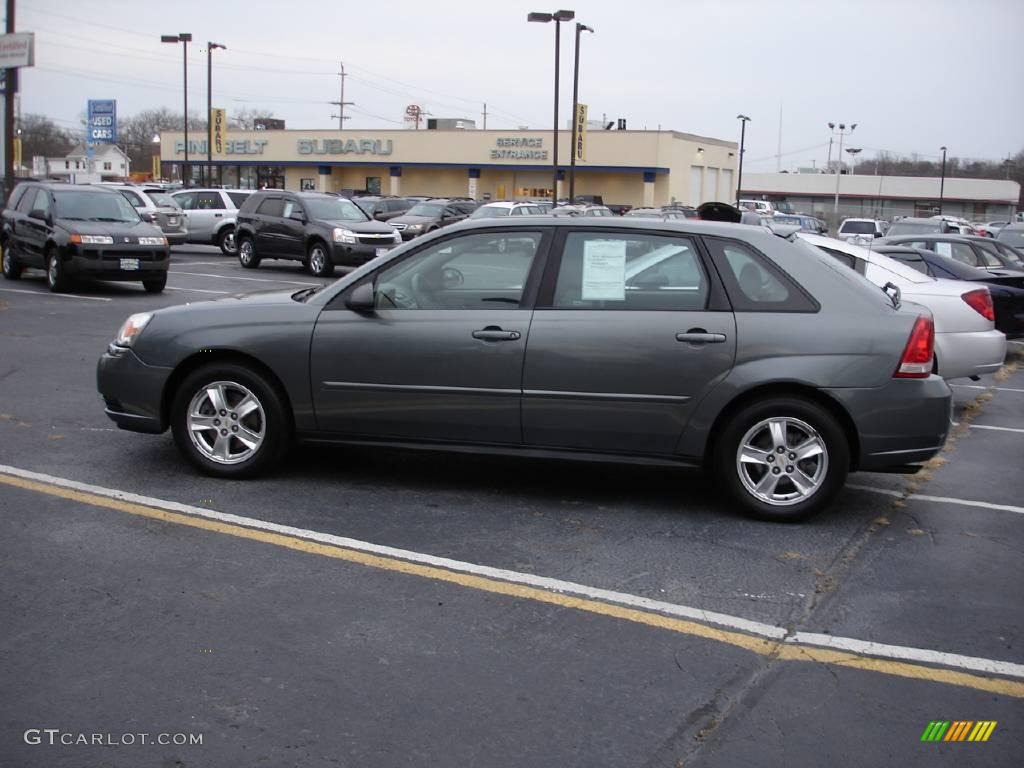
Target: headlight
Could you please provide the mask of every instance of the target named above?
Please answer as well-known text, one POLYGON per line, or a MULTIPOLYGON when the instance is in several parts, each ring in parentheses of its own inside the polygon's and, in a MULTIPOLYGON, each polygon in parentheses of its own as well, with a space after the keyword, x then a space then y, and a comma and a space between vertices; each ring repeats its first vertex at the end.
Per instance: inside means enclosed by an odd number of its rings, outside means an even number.
POLYGON ((398 244, 402 243, 402 238, 400 233, 396 230, 395 230, 393 234, 393 239, 394 243, 398 244))
POLYGON ((115 344, 119 346, 129 347, 140 334, 153 317, 153 313, 138 313, 130 316, 121 327, 115 340, 115 344))
POLYGON ((413 231, 417 231, 422 229, 424 225, 422 224, 410 224, 407 228, 408 230, 413 231))
POLYGON ((109 236, 93 235, 83 235, 75 233, 71 235, 69 239, 72 244, 107 245, 113 244, 113 237, 109 236))
POLYGON ((353 231, 343 228, 333 228, 333 242, 340 243, 355 244, 357 241, 356 235, 353 231))
POLYGON ((162 237, 139 237, 138 241, 140 245, 161 246, 167 246, 167 238, 160 236, 162 237))

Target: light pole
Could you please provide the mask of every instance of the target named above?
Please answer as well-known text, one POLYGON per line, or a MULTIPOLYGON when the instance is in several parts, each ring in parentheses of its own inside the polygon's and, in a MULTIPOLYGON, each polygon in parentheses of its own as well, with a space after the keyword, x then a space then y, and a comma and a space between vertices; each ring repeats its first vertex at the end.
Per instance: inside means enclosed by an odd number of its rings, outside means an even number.
POLYGON ((556 26, 555 43, 554 94, 553 155, 553 180, 552 199, 554 206, 558 205, 558 138, 559 134, 558 119, 559 85, 560 39, 560 23, 570 21, 575 18, 575 12, 571 10, 559 10, 553 13, 533 12, 528 13, 528 22, 546 23, 554 21, 556 26))
POLYGON ((176 35, 161 35, 161 43, 183 43, 183 81, 184 103, 184 161, 182 167, 182 180, 184 185, 188 187, 189 172, 188 108, 187 50, 188 43, 192 41, 192 33, 180 33, 176 35))
POLYGON ((855 165, 856 155, 862 151, 862 148, 852 148, 852 147, 845 150, 847 154, 851 156, 851 173, 852 175, 855 169, 855 165))
POLYGON ((207 153, 207 185, 211 185, 213 167, 212 166, 212 141, 213 135, 212 112, 212 51, 216 49, 221 49, 226 50, 226 46, 213 42, 207 42, 207 114, 208 130, 207 153))
POLYGON ((575 50, 574 61, 573 94, 571 157, 569 181, 569 199, 571 204, 575 199, 575 178, 578 134, 577 115, 579 108, 578 92, 580 43, 581 33, 585 31, 594 34, 594 29, 577 22, 575 26, 575 50))
POLYGON ((827 126, 832 130, 833 134, 838 133, 839 137, 838 160, 836 187, 834 203, 834 217, 837 230, 839 225, 839 195, 840 183, 842 172, 842 164, 843 140, 844 136, 852 133, 858 125, 852 123, 848 130, 844 123, 835 124, 830 122, 827 126))
POLYGON ((152 148, 152 160, 151 173, 153 182, 159 182, 162 177, 162 173, 160 157, 160 146, 161 140, 159 134, 154 134, 151 140, 152 148))
POLYGON ((743 166, 743 162, 745 150, 745 123, 751 120, 748 116, 741 114, 736 117, 741 121, 741 140, 739 152, 739 159, 738 176, 736 192, 736 206, 739 207, 741 195, 743 166))
POLYGON ((946 145, 939 148, 942 150, 942 161, 941 168, 940 187, 939 210, 939 215, 942 215, 943 209, 944 187, 944 181, 946 165, 947 149, 946 145))

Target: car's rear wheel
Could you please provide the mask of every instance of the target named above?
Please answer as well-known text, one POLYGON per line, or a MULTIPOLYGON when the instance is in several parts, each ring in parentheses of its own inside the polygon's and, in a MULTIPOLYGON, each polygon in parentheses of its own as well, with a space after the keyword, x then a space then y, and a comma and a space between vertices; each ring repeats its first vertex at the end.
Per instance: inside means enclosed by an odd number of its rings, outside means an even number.
POLYGON ((9 280, 15 280, 20 279, 23 271, 23 267, 17 260, 14 252, 12 243, 9 241, 5 248, 3 246, 2 267, 2 271, 5 278, 9 280))
POLYGON ((144 288, 147 293, 160 293, 165 289, 167 280, 167 275, 160 276, 162 277, 143 280, 142 283, 144 288))
POLYGON ((47 252, 47 284, 51 292, 63 292, 68 289, 69 280, 66 273, 64 264, 56 248, 52 247, 47 252))
POLYGON ((244 268, 253 269, 258 267, 261 260, 256 251, 254 241, 249 236, 243 236, 237 240, 238 255, 240 263, 244 268))
POLYGON ((218 245, 224 255, 234 256, 239 252, 236 244, 234 227, 226 227, 218 234, 218 245))
POLYGON ((269 469, 283 457, 291 440, 291 425, 283 395, 274 383, 247 366, 233 363, 213 363, 196 370, 187 376, 178 389, 172 407, 172 430, 176 444, 184 456, 204 473, 221 477, 238 478, 252 476, 269 469))
POLYGON ((309 249, 307 257, 307 267, 309 272, 316 277, 330 277, 334 271, 334 267, 329 253, 325 245, 320 242, 314 242, 309 249))
POLYGON ((803 520, 820 511, 841 490, 849 468, 849 444, 841 426, 827 410, 812 401, 798 398, 778 397, 750 404, 734 416, 725 427, 717 444, 715 463, 716 472, 730 494, 747 515, 764 520, 790 522, 803 520))

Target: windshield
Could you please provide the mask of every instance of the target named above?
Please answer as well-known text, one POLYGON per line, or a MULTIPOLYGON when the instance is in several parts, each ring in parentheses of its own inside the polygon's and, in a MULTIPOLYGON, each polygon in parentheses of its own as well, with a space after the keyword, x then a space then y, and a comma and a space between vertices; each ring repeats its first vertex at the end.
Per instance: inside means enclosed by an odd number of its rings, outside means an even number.
POLYGON ((167 193, 163 191, 156 191, 146 190, 145 193, 152 201, 156 205, 162 207, 167 207, 180 208, 177 202, 167 193))
POLYGON ((435 217, 439 217, 445 208, 444 204, 436 203, 429 203, 423 202, 412 207, 406 214, 412 216, 435 217))
POLYGON ((1016 230, 1002 229, 999 235, 998 241, 1013 247, 1024 247, 1024 230, 1016 230))
POLYGON ((898 235, 909 234, 920 234, 937 233, 941 231, 941 223, 937 221, 935 222, 917 222, 897 221, 892 224, 887 233, 890 237, 898 235))
POLYGON ((495 218, 510 216, 511 208, 500 206, 483 206, 472 213, 469 218, 474 219, 495 218))
POLYGON ((868 221, 844 221, 841 227, 840 232, 844 234, 873 234, 876 230, 874 222, 868 221))
POLYGON ((308 210, 310 218, 327 221, 346 221, 361 222, 368 221, 369 217, 355 204, 349 200, 341 198, 318 198, 313 197, 302 200, 308 210))
POLYGON ((56 218, 91 221, 104 221, 134 224, 141 220, 138 214, 127 199, 119 193, 77 190, 55 191, 56 218))

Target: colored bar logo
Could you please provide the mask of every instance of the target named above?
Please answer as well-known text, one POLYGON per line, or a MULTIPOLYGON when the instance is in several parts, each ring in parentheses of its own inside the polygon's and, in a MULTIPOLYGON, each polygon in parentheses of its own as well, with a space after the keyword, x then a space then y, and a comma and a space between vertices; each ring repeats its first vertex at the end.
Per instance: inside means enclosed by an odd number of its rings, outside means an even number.
POLYGON ((978 742, 987 741, 997 725, 997 721, 931 721, 922 735, 920 741, 925 742, 936 742, 940 741, 953 742, 961 742, 965 741, 978 742))

